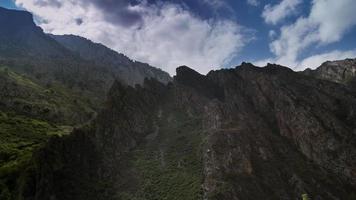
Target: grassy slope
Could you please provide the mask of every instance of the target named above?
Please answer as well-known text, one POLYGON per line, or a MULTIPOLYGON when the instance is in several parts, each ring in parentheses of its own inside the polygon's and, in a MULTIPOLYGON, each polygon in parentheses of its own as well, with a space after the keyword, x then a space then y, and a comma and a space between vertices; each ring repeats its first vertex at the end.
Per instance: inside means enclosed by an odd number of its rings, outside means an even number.
POLYGON ((32 167, 30 160, 34 151, 46 143, 51 135, 61 135, 70 133, 73 125, 79 124, 81 120, 75 120, 79 118, 89 119, 94 112, 90 103, 86 98, 59 84, 51 84, 51 86, 44 86, 26 77, 15 72, 4 66, 0 66, 0 131, 0 200, 15 199, 16 191, 20 189, 21 181, 26 175, 26 170, 32 167))
POLYGON ((5 107, 9 111, 29 115, 32 117, 44 120, 48 120, 60 124, 69 124, 73 125, 78 123, 82 123, 93 117, 95 113, 94 107, 87 97, 80 95, 58 83, 54 83, 44 86, 23 75, 21 75, 9 69, 8 67, 0 66, 0 78, 2 81, 0 87, 4 88, 8 88, 8 90, 17 91, 17 93, 11 92, 0 94, 0 101, 9 101, 5 107))
POLYGON ((166 199, 173 200, 193 200, 202 199, 202 183, 203 179, 202 164, 202 154, 201 149, 203 134, 200 128, 200 119, 192 119, 179 112, 173 114, 168 116, 163 116, 158 120, 157 127, 157 134, 151 134, 146 138, 146 142, 138 147, 132 154, 130 161, 134 176, 136 180, 134 184, 133 188, 126 189, 127 192, 119 194, 120 199, 131 199, 162 200, 166 199))
POLYGON ((33 151, 45 143, 51 135, 60 135, 67 134, 71 131, 70 127, 64 126, 56 126, 47 122, 13 114, 7 114, 3 112, 0 112, 0 199, 7 199, 9 192, 15 191, 21 173, 30 165, 30 161, 33 151))

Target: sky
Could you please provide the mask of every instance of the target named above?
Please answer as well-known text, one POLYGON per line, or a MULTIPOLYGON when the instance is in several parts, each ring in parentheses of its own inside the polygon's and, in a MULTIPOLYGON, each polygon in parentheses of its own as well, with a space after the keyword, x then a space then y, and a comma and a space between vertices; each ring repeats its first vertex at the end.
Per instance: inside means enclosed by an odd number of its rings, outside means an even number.
POLYGON ((206 0, 0 0, 0 6, 8 8, 27 10, 34 14, 37 23, 45 32, 55 34, 72 34, 85 37, 95 42, 101 43, 135 60, 145 62, 162 69, 174 75, 176 66, 186 65, 204 74, 214 69, 234 67, 243 62, 250 62, 261 67, 269 63, 275 63, 283 65, 297 71, 307 68, 316 68, 323 62, 327 60, 335 60, 356 57, 356 18, 354 14, 356 7, 356 0, 206 0))

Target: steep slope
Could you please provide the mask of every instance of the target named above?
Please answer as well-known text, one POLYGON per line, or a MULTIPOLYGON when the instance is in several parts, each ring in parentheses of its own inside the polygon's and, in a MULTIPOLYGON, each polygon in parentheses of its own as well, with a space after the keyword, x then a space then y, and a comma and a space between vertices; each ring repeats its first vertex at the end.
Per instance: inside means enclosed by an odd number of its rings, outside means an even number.
POLYGON ((303 194, 307 194, 313 199, 354 199, 356 188, 355 160, 356 154, 356 118, 355 114, 356 96, 344 85, 309 77, 278 65, 269 65, 263 68, 257 68, 250 64, 244 63, 235 69, 212 71, 206 77, 186 67, 179 67, 174 82, 166 86, 156 81, 145 81, 144 85, 135 88, 123 85, 117 82, 111 88, 105 108, 94 123, 83 129, 75 130, 71 135, 52 139, 48 145, 40 151, 34 159, 37 167, 30 170, 32 175, 22 186, 22 195, 29 199, 200 199, 298 199, 303 194))
MULTIPOLYGON (((32 182, 24 182, 25 178, 31 177, 25 169, 31 171, 37 164, 31 161, 32 153, 47 143, 51 135, 65 135, 75 127, 83 126, 95 118, 96 114, 102 107, 107 93, 116 78, 132 85, 142 82, 145 77, 155 77, 166 83, 171 79, 168 74, 157 69, 144 64, 129 61, 127 65, 123 63, 119 66, 102 63, 103 59, 99 61, 100 57, 88 59, 64 46, 45 33, 33 22, 33 17, 30 13, 23 11, 10 10, 0 7, 0 147, 0 199, 13 199, 19 191, 28 192, 22 189, 32 186, 32 182), (130 79, 125 79, 121 76, 133 77, 130 79)), ((107 53, 108 49, 98 44, 94 44, 93 51, 97 47, 107 53)), ((118 54, 112 51, 110 55, 117 56, 118 54)))
POLYGON ((45 121, 32 119, 25 116, 17 115, 12 113, 8 114, 0 111, 0 199, 5 200, 13 199, 11 197, 11 193, 16 194, 20 188, 17 186, 21 185, 22 181, 20 174, 22 174, 25 169, 29 169, 32 165, 31 159, 33 151, 35 151, 46 143, 51 136, 56 135, 63 135, 71 132, 71 128, 69 127, 53 125, 45 121))
POLYGON ((33 56, 39 59, 54 58, 64 58, 70 55, 63 47, 53 40, 45 35, 40 27, 37 27, 33 21, 33 17, 31 13, 23 11, 11 10, 0 7, 0 22, 1 26, 0 31, 0 60, 11 58, 21 59, 21 57, 29 57, 33 56))
POLYGON ((73 35, 49 35, 62 45, 72 51, 79 54, 83 58, 91 61, 106 68, 114 74, 121 80, 130 85, 142 84, 145 78, 154 78, 159 81, 163 83, 167 83, 172 80, 170 76, 165 72, 157 68, 147 65, 149 64, 133 61, 124 55, 116 52, 102 45, 81 37, 73 35))
POLYGON ((17 72, 25 74, 39 81, 43 84, 51 84, 54 82, 58 82, 78 93, 89 97, 96 105, 103 101, 103 98, 115 79, 119 79, 131 85, 142 83, 144 78, 149 78, 153 77, 165 83, 169 82, 171 79, 167 73, 142 63, 134 62, 123 56, 99 44, 95 44, 83 38, 72 36, 64 37, 66 36, 59 37, 51 36, 44 33, 41 28, 37 27, 33 21, 31 14, 25 11, 8 10, 4 8, 0 8, 0 20, 1 24, 0 33, 0 64, 7 65, 17 72), (66 42, 68 39, 70 44, 73 42, 75 49, 66 42), (51 37, 58 38, 59 43, 51 37), (88 49, 86 45, 89 45, 88 49))
POLYGON ((318 78, 332 81, 334 82, 347 84, 354 80, 356 76, 356 59, 345 59, 347 60, 330 61, 324 62, 321 66, 314 70, 307 69, 302 73, 318 78))
POLYGON ((26 75, 37 82, 42 85, 60 84, 70 89, 74 92, 81 95, 90 97, 91 101, 98 103, 101 99, 98 95, 105 95, 108 87, 112 84, 112 80, 106 80, 105 78, 114 75, 109 74, 102 70, 100 66, 96 66, 74 54, 47 35, 38 27, 34 24, 32 16, 30 13, 24 11, 8 10, 1 7, 0 16, 1 25, 0 50, 0 64, 10 67, 15 72, 26 75))
POLYGON ((84 123, 94 117, 95 113, 95 106, 89 104, 89 99, 78 95, 67 89, 59 84, 55 85, 55 84, 43 86, 32 80, 24 75, 19 74, 11 70, 11 67, 0 66, 0 110, 6 112, 11 112, 27 116, 32 118, 45 120, 53 123, 73 125, 84 123))

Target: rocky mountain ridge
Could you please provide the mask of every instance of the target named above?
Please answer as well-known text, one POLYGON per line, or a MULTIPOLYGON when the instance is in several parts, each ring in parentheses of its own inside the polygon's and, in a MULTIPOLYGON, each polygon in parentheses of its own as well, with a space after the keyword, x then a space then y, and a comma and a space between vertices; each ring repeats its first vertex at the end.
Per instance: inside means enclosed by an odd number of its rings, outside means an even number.
POLYGON ((303 73, 313 76, 320 79, 329 80, 334 82, 347 84, 351 82, 355 79, 356 75, 356 59, 344 59, 346 60, 330 61, 325 62, 315 70, 306 69, 303 73))
POLYGON ((186 67, 179 67, 172 83, 166 86, 154 80, 147 80, 143 86, 131 87, 116 82, 110 90, 105 109, 89 127, 74 131, 71 135, 52 139, 36 158, 39 167, 33 169, 34 177, 30 182, 35 184, 37 189, 26 189, 26 198, 85 199, 298 199, 303 194, 307 194, 313 199, 354 199, 356 183, 355 165, 356 149, 356 134, 355 113, 356 97, 346 85, 333 83, 301 74, 284 67, 270 64, 263 68, 256 67, 246 62, 234 69, 215 70, 204 76, 186 67))
POLYGON ((45 84, 50 84, 54 81, 84 93, 91 93, 92 97, 96 95, 101 98, 108 90, 115 79, 119 79, 127 84, 134 85, 143 83, 144 78, 154 78, 165 83, 169 82, 171 79, 169 75, 161 70, 150 66, 146 64, 132 61, 126 57, 111 50, 102 45, 94 43, 86 39, 74 36, 52 36, 45 34, 41 28, 35 25, 32 15, 25 11, 9 10, 1 7, 0 12, 0 21, 3 21, 0 30, 0 64, 7 66, 19 73, 25 74, 45 84), (90 45, 90 48, 85 47, 90 45))
POLYGON ((0 69, 8 71, 2 74, 3 80, 8 79, 2 82, 0 87, 7 91, 15 90, 11 95, 5 92, 0 95, 0 103, 8 110, 12 109, 19 113, 26 113, 36 117, 58 123, 69 121, 73 124, 82 123, 92 118, 94 113, 100 110, 109 89, 115 80, 119 80, 129 85, 142 84, 145 78, 154 78, 166 84, 172 80, 168 73, 144 63, 136 62, 100 44, 94 43, 82 37, 70 35, 62 36, 48 35, 34 23, 32 14, 25 11, 11 10, 0 7, 0 60, 0 69), (28 92, 30 86, 36 86, 32 88, 33 98, 28 92), (44 113, 35 110, 50 110, 44 113), (70 107, 79 109, 61 109, 70 107))
POLYGON ((319 69, 294 72, 288 68, 273 64, 261 68, 245 62, 233 69, 221 69, 202 75, 186 66, 177 68, 177 75, 172 79, 165 73, 142 63, 136 62, 103 46, 77 36, 56 36, 44 34, 42 30, 33 23, 32 17, 28 12, 0 9, 0 32, 0 147, 0 199, 39 200, 47 199, 62 200, 139 200, 175 199, 180 200, 221 200, 278 199, 295 200, 306 194, 312 199, 327 200, 354 200, 356 196, 356 96, 354 80, 355 60, 326 62, 319 69), (71 126, 62 126, 72 122, 71 126))
POLYGON ((62 45, 75 53, 77 53, 83 58, 99 65, 104 66, 113 74, 117 76, 116 78, 130 85, 143 84, 144 78, 154 78, 163 83, 167 83, 172 80, 170 76, 165 72, 159 69, 160 68, 155 68, 145 63, 134 61, 122 54, 120 54, 113 50, 108 48, 103 45, 93 42, 85 38, 79 36, 71 35, 49 35, 62 45))
MULTIPOLYGON (((0 7, 0 149, 0 199, 4 200, 22 198, 19 193, 25 185, 22 175, 26 169, 30 170, 33 166, 31 158, 34 152, 43 147, 53 135, 60 136, 69 134, 74 129, 89 123, 95 118, 97 112, 102 109, 107 93, 116 79, 129 85, 142 84, 145 77, 153 77, 165 83, 171 80, 169 74, 143 63, 135 62, 99 44, 95 44, 83 38, 78 39, 90 45, 90 50, 98 57, 85 57, 77 52, 83 47, 78 44, 78 49, 72 50, 51 37, 34 23, 32 14, 25 11, 11 10, 0 7), (104 54, 112 55, 112 64, 102 63, 104 54), (114 60, 126 60, 118 65, 114 60)), ((32 183, 27 182, 30 188, 32 183)))

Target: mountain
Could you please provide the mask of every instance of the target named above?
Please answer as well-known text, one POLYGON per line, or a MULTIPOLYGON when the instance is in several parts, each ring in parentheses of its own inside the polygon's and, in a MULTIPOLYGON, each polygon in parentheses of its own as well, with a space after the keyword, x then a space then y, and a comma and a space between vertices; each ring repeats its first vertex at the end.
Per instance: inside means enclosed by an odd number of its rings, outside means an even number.
POLYGON ((333 81, 339 83, 344 83, 346 84, 353 80, 356 76, 356 59, 345 59, 347 60, 330 61, 324 62, 321 66, 314 70, 308 69, 304 71, 305 74, 310 75, 317 78, 333 81))
POLYGON ((30 76, 45 84, 54 82, 58 82, 84 95, 88 95, 93 98, 102 99, 116 78, 130 85, 141 84, 145 78, 154 78, 167 84, 171 79, 166 72, 143 63, 130 61, 130 59, 107 48, 102 45, 93 43, 86 39, 75 36, 56 36, 45 34, 41 28, 37 27, 33 21, 31 14, 25 11, 8 10, 4 8, 0 8, 0 20, 1 24, 0 33, 0 64, 5 65, 16 71, 30 76))
POLYGON ((90 50, 94 52, 93 58, 77 52, 83 47, 79 45, 76 51, 54 39, 34 23, 32 14, 25 11, 10 10, 0 7, 0 149, 0 199, 14 199, 11 195, 20 190, 22 172, 31 167, 33 153, 44 146, 53 135, 60 136, 69 134, 73 129, 88 125, 96 116, 98 111, 102 109, 108 91, 115 80, 119 80, 128 85, 142 84, 144 79, 153 77, 165 84, 173 79, 167 73, 143 63, 136 62, 99 44, 95 44, 83 38, 71 36, 90 45, 90 50), (105 60, 111 60, 109 65, 105 60), (102 57, 106 53, 108 58, 102 57), (99 54, 103 50, 103 54, 99 54))
POLYGON ((142 63, 137 61, 133 61, 124 55, 116 52, 108 48, 101 44, 95 43, 85 38, 79 36, 71 35, 49 35, 59 43, 68 49, 77 54, 84 59, 95 63, 104 67, 113 74, 117 75, 119 79, 130 85, 141 84, 143 83, 145 78, 154 78, 163 83, 167 83, 171 81, 171 77, 165 72, 157 68, 152 67, 145 63, 142 63))
POLYGON ((36 25, 30 12, 0 9, 0 200, 11 200, 155 200, 159 199, 194 200, 245 200, 276 199, 295 200, 307 195, 312 199, 327 200, 354 200, 356 196, 356 118, 355 60, 350 59, 325 63, 315 70, 296 72, 282 66, 271 64, 261 68, 245 62, 233 69, 221 69, 202 75, 187 66, 177 67, 177 75, 172 79, 164 72, 149 65, 134 61, 104 46, 80 37, 71 35, 58 36, 46 34, 36 25))
POLYGON ((30 57, 43 58, 64 58, 70 55, 63 47, 53 40, 45 35, 40 27, 37 27, 33 21, 33 17, 31 13, 24 11, 11 10, 0 7, 0 25, 1 23, 0 32, 0 60, 9 59, 9 58, 16 59, 24 59, 21 57, 30 57))
POLYGON ((257 199, 299 199, 304 194, 308 194, 311 199, 337 199, 350 200, 355 199, 356 183, 355 167, 356 147, 356 96, 346 85, 319 79, 296 72, 282 66, 270 64, 262 68, 256 67, 251 64, 245 63, 233 69, 223 69, 211 72, 204 76, 185 66, 179 67, 172 83, 165 85, 155 80, 146 80, 143 85, 134 87, 115 82, 111 88, 104 109, 90 125, 75 130, 70 135, 52 138, 33 158, 33 164, 21 176, 21 182, 16 193, 26 199, 203 199, 257 199))
POLYGON ((94 117, 96 112, 100 110, 110 87, 115 80, 119 80, 128 85, 142 84, 145 78, 155 78, 165 84, 172 80, 166 72, 143 63, 133 61, 125 56, 107 48, 103 45, 94 43, 78 36, 57 36, 44 33, 42 29, 35 24, 31 13, 24 11, 4 9, 0 7, 0 87, 3 91, 0 95, 0 108, 4 111, 24 115, 58 124, 73 125, 83 124, 94 117))
POLYGON ((302 72, 306 75, 315 77, 315 78, 327 80, 334 82, 343 84, 348 85, 356 94, 356 59, 344 59, 346 60, 330 61, 324 62, 321 66, 314 70, 308 69, 302 72))

